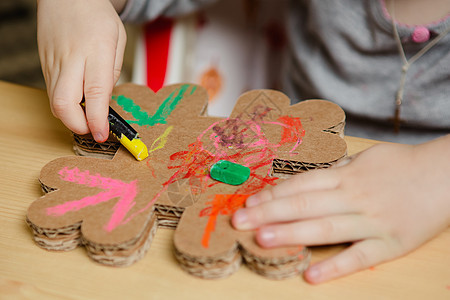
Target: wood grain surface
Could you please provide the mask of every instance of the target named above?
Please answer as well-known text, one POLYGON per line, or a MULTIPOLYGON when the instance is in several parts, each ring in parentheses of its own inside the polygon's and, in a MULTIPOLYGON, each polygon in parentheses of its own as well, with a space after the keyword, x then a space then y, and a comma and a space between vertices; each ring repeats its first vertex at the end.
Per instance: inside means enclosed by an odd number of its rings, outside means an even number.
MULTIPOLYGON (((70 252, 49 252, 35 245, 30 231, 25 222, 26 210, 33 201, 42 195, 37 178, 42 167, 51 160, 66 155, 73 155, 71 133, 50 113, 46 91, 0 82, 0 102, 2 109, 0 123, 0 299, 197 299, 429 299, 450 299, 450 228, 417 250, 402 258, 347 277, 316 286, 309 285, 300 277, 279 281, 269 280, 253 273, 244 266, 236 273, 230 277, 218 280, 204 280, 193 277, 182 271, 174 258, 172 244, 173 230, 159 229, 149 251, 143 259, 130 267, 122 268, 105 267, 91 261, 82 247, 70 252)), ((377 142, 351 137, 346 138, 350 155, 366 149, 377 142)), ((326 258, 340 250, 345 246, 313 247, 313 262, 326 258)))

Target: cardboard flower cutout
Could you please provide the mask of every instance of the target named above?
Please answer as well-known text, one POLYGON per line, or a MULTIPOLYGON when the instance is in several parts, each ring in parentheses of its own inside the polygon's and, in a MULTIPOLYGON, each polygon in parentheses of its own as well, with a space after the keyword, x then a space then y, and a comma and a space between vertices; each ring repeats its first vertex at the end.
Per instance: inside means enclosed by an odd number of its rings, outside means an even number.
POLYGON ((47 164, 41 171, 40 181, 47 194, 33 202, 27 213, 27 221, 32 229, 36 243, 43 248, 51 250, 69 250, 84 244, 90 257, 100 263, 116 266, 130 265, 144 256, 158 227, 176 228, 175 239, 175 255, 183 268, 192 274, 206 278, 223 277, 233 273, 244 259, 251 269, 265 276, 276 278, 292 276, 303 271, 309 263, 309 250, 304 247, 288 247, 273 249, 262 249, 254 242, 254 232, 238 232, 230 226, 231 214, 244 205, 248 196, 280 182, 288 175, 329 166, 346 156, 346 144, 342 138, 345 116, 339 106, 323 100, 309 100, 290 106, 288 98, 282 93, 270 90, 257 90, 245 93, 238 100, 231 116, 225 119, 205 116, 207 97, 205 91, 197 85, 182 84, 165 87, 156 94, 146 87, 127 84, 115 88, 111 106, 136 129, 149 150, 149 157, 141 162, 112 140, 106 145, 98 144, 85 136, 74 136, 76 153, 93 157, 62 157, 47 164), (250 168, 250 177, 243 183, 236 186, 211 179, 209 169, 221 159, 250 168), (111 160, 94 156, 111 156, 115 153, 111 160))

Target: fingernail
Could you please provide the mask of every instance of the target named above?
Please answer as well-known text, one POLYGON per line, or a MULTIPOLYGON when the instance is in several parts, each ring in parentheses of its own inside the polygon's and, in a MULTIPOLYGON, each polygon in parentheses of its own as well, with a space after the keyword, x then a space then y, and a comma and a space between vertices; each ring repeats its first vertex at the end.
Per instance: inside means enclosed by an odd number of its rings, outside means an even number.
POLYGON ((262 228, 259 233, 259 237, 261 241, 262 242, 266 245, 273 244, 273 242, 275 239, 275 233, 272 229, 268 228, 262 228))
POLYGON ((258 205, 260 202, 259 197, 255 195, 251 196, 246 200, 246 207, 252 207, 258 205))
POLYGON ((305 275, 307 276, 308 281, 312 283, 316 283, 320 282, 320 277, 321 275, 320 268, 316 266, 310 266, 305 275))
POLYGON ((248 221, 248 216, 244 209, 237 210, 233 217, 233 225, 239 230, 247 230, 251 229, 251 227, 248 221))
POLYGON ((106 140, 100 132, 96 132, 98 133, 94 133, 93 136, 95 140, 95 141, 100 142, 102 142, 106 140))

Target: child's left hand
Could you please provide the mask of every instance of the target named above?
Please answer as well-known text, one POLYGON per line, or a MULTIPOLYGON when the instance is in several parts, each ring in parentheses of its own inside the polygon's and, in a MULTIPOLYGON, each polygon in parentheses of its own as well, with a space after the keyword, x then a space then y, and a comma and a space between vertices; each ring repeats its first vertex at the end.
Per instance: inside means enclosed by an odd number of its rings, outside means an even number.
POLYGON ((329 258, 310 267, 305 273, 305 279, 311 283, 318 283, 352 273, 401 256, 418 247, 450 225, 450 186, 448 182, 450 171, 450 135, 418 146, 383 144, 377 145, 363 152, 347 163, 329 169, 312 171, 298 175, 276 186, 248 198, 245 208, 238 210, 234 215, 232 221, 236 228, 242 230, 259 229, 256 236, 257 242, 264 247, 271 247, 300 244, 308 246, 353 242, 352 246, 333 257, 329 258))

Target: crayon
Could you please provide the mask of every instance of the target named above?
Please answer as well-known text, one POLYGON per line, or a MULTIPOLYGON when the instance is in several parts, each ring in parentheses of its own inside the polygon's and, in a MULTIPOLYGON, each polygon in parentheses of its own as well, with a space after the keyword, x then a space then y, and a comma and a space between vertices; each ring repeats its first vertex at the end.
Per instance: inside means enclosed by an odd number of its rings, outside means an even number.
POLYGON ((119 141, 136 159, 140 161, 148 157, 148 150, 146 146, 140 139, 137 132, 115 111, 110 107, 109 108, 108 120, 110 125, 110 130, 113 134, 119 141))
POLYGON ((232 185, 239 185, 245 182, 249 178, 251 171, 248 167, 234 163, 230 161, 224 160, 220 160, 214 164, 210 169, 210 176, 214 179, 221 182, 232 185))

